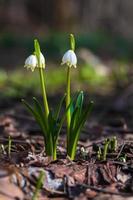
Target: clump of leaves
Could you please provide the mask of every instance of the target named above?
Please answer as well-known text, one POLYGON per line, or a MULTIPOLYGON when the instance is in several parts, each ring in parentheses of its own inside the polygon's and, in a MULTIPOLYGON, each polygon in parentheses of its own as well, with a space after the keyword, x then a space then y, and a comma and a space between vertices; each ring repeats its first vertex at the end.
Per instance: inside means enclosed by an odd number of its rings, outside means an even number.
POLYGON ((90 102, 89 103, 86 109, 86 111, 83 110, 84 96, 83 90, 82 92, 81 90, 77 96, 76 102, 72 104, 70 108, 71 110, 71 116, 70 127, 68 135, 67 148, 67 153, 69 157, 73 160, 75 157, 77 146, 77 145, 79 138, 80 134, 85 123, 88 117, 91 112, 93 107, 93 103, 92 101, 90 102))
POLYGON ((97 155, 97 159, 100 160, 106 161, 107 159, 108 153, 112 153, 117 151, 118 146, 117 145, 118 141, 117 143, 117 139, 114 135, 114 137, 105 139, 102 145, 101 144, 99 145, 94 144, 93 146, 93 150, 96 151, 97 155))

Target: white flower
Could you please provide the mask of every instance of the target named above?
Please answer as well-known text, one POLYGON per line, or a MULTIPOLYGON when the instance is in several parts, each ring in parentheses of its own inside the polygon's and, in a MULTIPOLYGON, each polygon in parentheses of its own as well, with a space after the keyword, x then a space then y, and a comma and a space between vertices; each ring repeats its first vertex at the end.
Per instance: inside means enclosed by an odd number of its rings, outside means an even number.
MULTIPOLYGON (((38 61, 36 55, 31 55, 25 60, 25 63, 24 67, 28 68, 26 69, 31 69, 31 71, 34 71, 35 68, 40 66, 38 66, 38 61)), ((42 53, 40 55, 40 64, 41 66, 39 67, 44 68, 45 68, 45 59, 42 53)))
POLYGON ((31 55, 25 60, 25 64, 24 67, 28 68, 26 69, 31 69, 33 72, 36 66, 37 68, 37 59, 35 55, 31 55))
POLYGON ((69 67, 74 66, 76 69, 77 59, 76 55, 73 50, 68 50, 64 55, 62 59, 62 65, 65 64, 67 64, 69 67))
POLYGON ((45 68, 45 59, 42 53, 40 53, 40 59, 41 67, 44 68, 45 68))

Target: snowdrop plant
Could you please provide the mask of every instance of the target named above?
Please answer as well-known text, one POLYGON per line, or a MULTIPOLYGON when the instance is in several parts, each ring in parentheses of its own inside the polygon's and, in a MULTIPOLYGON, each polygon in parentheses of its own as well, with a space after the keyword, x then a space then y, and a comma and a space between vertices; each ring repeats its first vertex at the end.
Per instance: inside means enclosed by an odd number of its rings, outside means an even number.
MULTIPOLYGON (((66 109, 70 103, 71 99, 71 94, 70 96, 71 90, 70 92, 71 87, 70 82, 70 76, 71 68, 72 66, 76 68, 77 63, 77 59, 76 55, 74 51, 75 51, 75 40, 73 34, 70 34, 70 45, 71 49, 67 51, 64 55, 62 59, 62 63, 61 63, 62 65, 66 64, 67 66, 67 74, 66 78, 67 76, 66 85, 66 109)), ((70 108, 69 108, 66 115, 68 116, 66 116, 67 118, 67 144, 69 140, 70 125, 71 119, 71 112, 70 108)))
POLYGON ((62 64, 66 64, 67 66, 67 71, 66 90, 66 107, 68 110, 66 114, 67 120, 67 154, 69 157, 69 158, 73 160, 75 157, 77 146, 80 134, 83 127, 87 119, 87 118, 91 111, 93 106, 93 101, 89 102, 88 106, 87 106, 85 112, 83 109, 84 98, 84 94, 83 91, 80 91, 77 96, 75 101, 73 103, 71 99, 70 85, 71 87, 70 80, 70 74, 71 68, 72 66, 76 68, 77 66, 77 58, 75 52, 75 39, 73 35, 74 34, 70 34, 70 45, 71 49, 67 51, 64 55, 62 59, 62 64), (68 108, 68 107, 71 103, 71 106, 68 108))
POLYGON ((71 86, 70 75, 72 67, 77 68, 77 57, 75 53, 75 39, 73 35, 74 34, 70 34, 70 49, 64 55, 62 59, 62 65, 67 65, 66 84, 66 93, 61 99, 57 108, 54 113, 49 107, 46 90, 45 77, 45 59, 42 53, 41 54, 40 46, 37 40, 34 40, 34 47, 35 49, 34 54, 31 55, 26 59, 24 67, 31 70, 32 72, 37 68, 39 72, 41 88, 43 100, 43 107, 41 104, 34 96, 33 99, 33 107, 26 101, 22 100, 28 109, 32 114, 39 125, 42 131, 44 138, 46 155, 55 160, 57 157, 56 149, 57 150, 58 137, 62 128, 65 119, 66 117, 67 133, 67 154, 70 159, 74 160, 76 153, 77 146, 80 134, 89 114, 90 114, 93 106, 92 100, 85 109, 85 112, 83 107, 84 101, 84 94, 82 90, 73 98, 71 98, 71 86), (66 103, 66 108, 62 116, 60 118, 60 113, 64 100, 66 103))
MULTIPOLYGON (((66 113, 64 111, 64 115, 63 115, 60 120, 60 112, 66 95, 64 95, 59 103, 55 112, 54 112, 50 109, 49 108, 46 91, 45 80, 45 70, 44 72, 45 66, 45 59, 41 52, 40 47, 40 46, 37 40, 34 40, 34 46, 35 50, 34 55, 29 56, 26 60, 25 63, 24 67, 28 68, 26 69, 31 69, 31 71, 34 71, 36 67, 37 68, 39 72, 41 88, 43 99, 43 107, 41 104, 34 96, 33 99, 33 106, 32 106, 26 101, 24 99, 22 100, 25 105, 32 114, 39 125, 42 131, 44 138, 45 145, 45 149, 46 155, 54 160, 56 159, 56 153, 58 138, 60 132, 65 118, 66 113)), ((65 110, 69 109, 69 105, 68 108, 65 110)))

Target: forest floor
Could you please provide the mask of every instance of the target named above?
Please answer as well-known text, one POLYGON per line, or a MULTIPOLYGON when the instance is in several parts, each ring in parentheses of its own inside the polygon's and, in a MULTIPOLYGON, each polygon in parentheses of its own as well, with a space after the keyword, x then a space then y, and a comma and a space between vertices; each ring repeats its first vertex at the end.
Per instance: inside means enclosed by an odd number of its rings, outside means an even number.
MULTIPOLYGON (((43 137, 39 128, 32 117, 28 115, 22 104, 15 100, 7 101, 5 107, 3 106, 5 102, 0 105, 1 110, 0 123, 0 175, 0 200, 9 200, 13 199, 26 200, 34 199, 36 191, 38 180, 43 171, 43 174, 39 191, 36 199, 40 200, 53 199, 79 199, 84 200, 89 199, 98 200, 102 199, 113 200, 133 199, 133 134, 131 112, 127 109, 130 104, 126 105, 125 97, 123 103, 120 108, 120 102, 122 102, 122 97, 117 95, 117 97, 98 98, 97 96, 93 97, 96 102, 96 106, 81 135, 75 160, 73 161, 66 157, 65 140, 65 126, 60 137, 57 152, 58 156, 56 161, 51 161, 45 154, 45 150, 43 137), (97 148, 104 149, 105 139, 113 138, 115 135, 117 139, 117 143, 115 151, 108 150, 106 160, 98 159, 97 148)), ((51 97, 51 103, 57 101, 55 97, 51 97)))
MULTIPOLYGON (((40 200, 55 199, 63 200, 67 199, 84 200, 88 199, 99 200, 132 200, 133 198, 133 109, 133 96, 132 71, 127 70, 132 67, 125 68, 123 64, 118 67, 118 72, 116 67, 113 62, 115 71, 108 73, 100 77, 99 76, 99 61, 97 67, 93 68, 87 64, 83 67, 79 67, 79 71, 73 76, 72 83, 75 89, 82 87, 79 83, 83 82, 83 87, 90 96, 86 95, 86 100, 90 99, 94 101, 94 109, 82 132, 78 146, 75 160, 71 161, 66 155, 65 141, 66 135, 66 127, 62 130, 57 149, 57 161, 50 160, 45 154, 45 148, 42 133, 34 120, 27 112, 21 102, 20 98, 27 97, 30 102, 32 95, 31 91, 38 91, 39 82, 35 72, 31 77, 31 72, 22 73, 24 69, 15 72, 7 66, 7 73, 4 68, 0 73, 0 87, 1 91, 0 112, 0 178, 0 200, 40 200), (111 139, 116 136, 117 143, 115 151, 108 150, 106 160, 100 159, 99 160, 97 150, 100 147, 103 151, 106 140, 111 139), (37 192, 38 183, 38 178, 42 175, 40 189, 37 192), (90 90, 95 88, 96 95, 90 90), (35 199, 36 191, 39 196, 35 199), (108 87, 102 90, 103 85, 108 87), (113 91, 108 88, 113 87, 113 91), (106 96, 107 89, 108 92, 106 96)), ((56 104, 61 94, 52 95, 58 91, 63 91, 65 82, 63 68, 54 68, 55 66, 47 71, 49 79, 47 80, 48 86, 48 91, 52 90, 49 99, 51 105, 56 104)), ((9 62, 11 56, 12 48, 8 54, 10 56, 7 60, 7 52, 3 58, 5 62, 9 62)), ((18 60, 15 53, 14 61, 18 60)), ((23 62, 24 58, 21 58, 20 62, 23 62)), ((100 69, 105 72, 105 68, 100 69)), ((87 57, 90 52, 87 51, 87 57)), ((7 63, 3 63, 5 67, 7 63)))

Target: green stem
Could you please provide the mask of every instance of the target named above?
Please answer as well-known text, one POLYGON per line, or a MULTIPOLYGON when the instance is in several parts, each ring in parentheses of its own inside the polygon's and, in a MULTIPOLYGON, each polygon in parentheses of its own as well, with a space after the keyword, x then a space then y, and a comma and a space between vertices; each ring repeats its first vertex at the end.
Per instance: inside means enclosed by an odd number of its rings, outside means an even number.
POLYGON ((45 80, 43 71, 44 69, 40 67, 39 66, 39 71, 41 84, 42 90, 43 99, 44 107, 46 113, 46 117, 48 117, 49 113, 49 108, 47 98, 45 84, 45 80))
POLYGON ((57 158, 57 152, 56 151, 57 143, 55 141, 55 144, 53 146, 53 160, 56 160, 57 158))
POLYGON ((103 160, 106 161, 108 150, 109 145, 110 141, 111 140, 106 140, 105 143, 103 153, 103 160))
POLYGON ((45 144, 45 146, 46 150, 45 148, 46 152, 46 155, 53 158, 53 143, 52 139, 51 134, 49 134, 46 139, 45 144))
MULTIPOLYGON (((43 100, 44 106, 46 117, 47 120, 48 118, 49 112, 49 108, 47 98, 45 84, 45 78, 43 70, 44 70, 44 69, 40 67, 39 70, 41 84, 42 90, 43 100)), ((47 137, 45 143, 46 148, 46 152, 47 156, 53 157, 53 144, 51 135, 50 133, 48 137, 47 135, 48 139, 47 137)), ((48 123, 48 119, 47 122, 48 123)), ((46 125, 48 126, 48 124, 46 125)))
POLYGON ((71 160, 74 160, 75 158, 76 150, 77 146, 75 145, 78 143, 74 143, 72 148, 72 146, 69 148, 68 146, 67 150, 67 154, 71 160))
POLYGON ((44 171, 41 171, 38 178, 36 186, 35 191, 33 195, 32 200, 37 200, 38 199, 38 195, 41 188, 41 186, 43 183, 44 175, 44 171))
POLYGON ((98 160, 101 160, 101 154, 102 156, 101 147, 98 147, 97 156, 98 160))
POLYGON ((74 160, 75 158, 77 147, 79 136, 80 132, 79 130, 76 134, 76 136, 74 137, 75 138, 71 137, 67 146, 67 153, 71 160, 74 160))
MULTIPOLYGON (((67 72, 67 82, 66 95, 67 93, 66 98, 66 109, 70 104, 70 68, 68 65, 67 72)), ((67 144, 68 146, 69 137, 70 132, 69 134, 70 125, 71 119, 70 107, 67 112, 67 144)))
POLYGON ((110 144, 111 146, 111 151, 116 151, 117 149, 117 140, 115 135, 111 140, 110 144))

